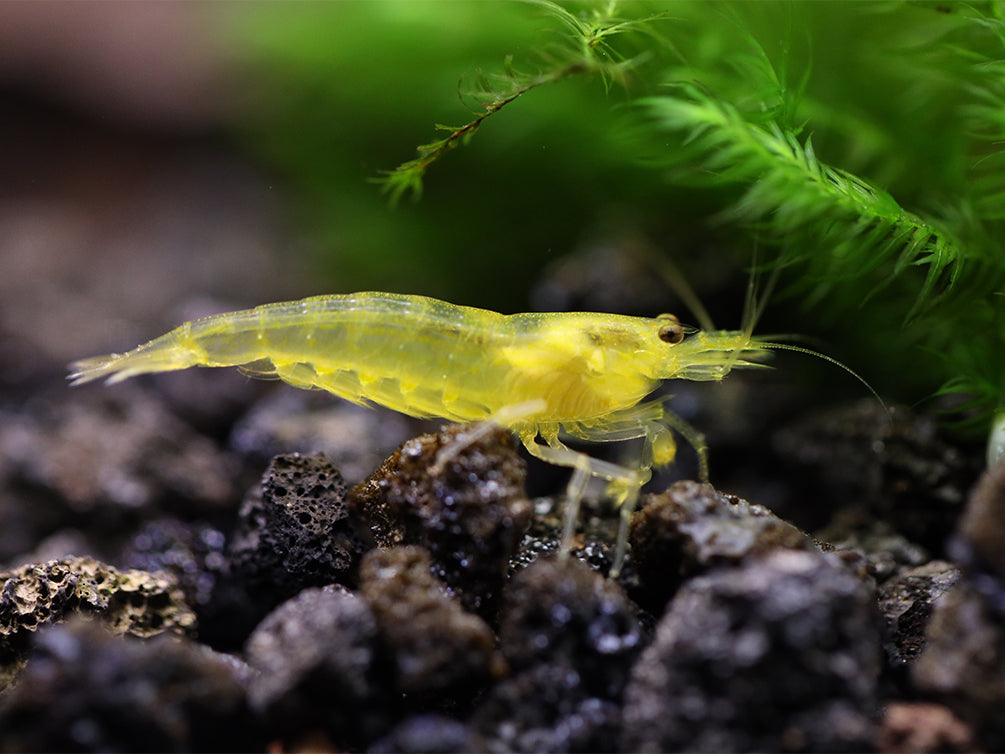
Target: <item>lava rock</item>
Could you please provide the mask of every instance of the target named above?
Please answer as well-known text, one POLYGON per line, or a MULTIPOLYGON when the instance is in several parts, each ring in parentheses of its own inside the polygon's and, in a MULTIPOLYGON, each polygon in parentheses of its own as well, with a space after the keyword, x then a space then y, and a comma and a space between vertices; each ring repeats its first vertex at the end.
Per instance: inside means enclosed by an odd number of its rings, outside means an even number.
MULTIPOLYGON (((950 548, 953 559, 965 566, 970 574, 987 573, 989 577, 998 583, 998 589, 1005 593, 1005 507, 1005 462, 1000 462, 983 473, 972 491, 950 548)), ((1001 605, 1005 610, 1005 598, 1001 605)))
POLYGON ((217 529, 204 523, 187 523, 174 519, 161 519, 149 522, 141 528, 123 554, 121 560, 126 568, 152 572, 165 571, 176 578, 186 597, 187 602, 198 611, 210 601, 215 580, 225 567, 225 535, 217 529))
POLYGON ((30 635, 42 626, 67 619, 75 614, 98 616, 114 632, 146 637, 167 631, 183 632, 195 629, 195 615, 185 602, 183 592, 174 579, 166 574, 153 574, 142 571, 121 571, 91 558, 72 558, 39 564, 29 564, 0 575, 4 585, 0 597, 0 655, 8 681, 18 664, 17 660, 26 648, 30 635))
POLYGON ((261 484, 249 491, 239 513, 239 519, 226 550, 227 562, 215 582, 210 602, 203 609, 209 619, 202 638, 215 648, 226 651, 235 651, 245 643, 252 630, 271 610, 303 589, 336 583, 356 584, 360 555, 372 545, 366 528, 345 505, 345 486, 341 476, 324 455, 303 456, 295 453, 275 457, 263 475, 261 484))
POLYGON ((1001 542, 994 539, 1005 530, 1005 465, 1000 463, 984 475, 973 491, 952 543, 951 554, 960 561, 962 571, 958 583, 937 603, 927 628, 924 649, 912 668, 915 684, 921 693, 948 706, 970 725, 980 746, 989 751, 1005 750, 1005 628, 1005 562, 1001 555, 1001 542))
POLYGON ((641 507, 632 517, 629 535, 632 559, 644 591, 637 597, 648 608, 660 611, 679 586, 687 579, 718 565, 738 564, 751 557, 762 555, 775 549, 816 550, 808 536, 764 507, 717 491, 711 485, 679 480, 661 494, 644 496, 641 507))
POLYGON ((855 553, 864 558, 866 574, 880 585, 912 569, 926 564, 932 559, 927 550, 896 531, 886 522, 873 516, 860 507, 839 511, 827 526, 813 533, 815 540, 828 550, 840 553, 855 553))
MULTIPOLYGON (((888 409, 874 400, 866 400, 818 413, 787 426, 774 437, 776 449, 791 464, 811 473, 806 482, 807 490, 797 497, 804 500, 818 500, 828 504, 816 508, 828 512, 852 500, 867 506, 896 529, 932 551, 943 551, 945 543, 963 509, 966 494, 980 470, 972 458, 944 439, 934 419, 913 414, 908 408, 899 406, 888 409)), ((821 522, 805 522, 809 529, 819 528, 821 522)), ((792 510, 792 520, 798 520, 799 510, 792 510)))
POLYGON ((559 560, 541 558, 517 574, 507 590, 500 632, 500 647, 514 674, 492 688, 475 714, 475 724, 487 738, 492 751, 579 751, 612 750, 617 747, 620 724, 620 703, 630 667, 642 648, 643 636, 635 609, 619 586, 575 559, 559 560))
POLYGON ((385 548, 407 543, 425 547, 433 555, 434 573, 456 592, 466 608, 492 621, 496 614, 510 558, 516 552, 533 511, 524 491, 525 465, 517 453, 511 432, 494 426, 485 435, 473 438, 471 426, 451 426, 434 435, 422 435, 406 442, 367 479, 352 490, 349 501, 369 523, 378 544, 385 548))
POLYGON ((830 558, 820 553, 782 549, 737 568, 717 570, 686 582, 667 608, 652 643, 636 662, 625 694, 623 748, 629 751, 851 751, 871 747, 878 701, 877 686, 880 652, 879 623, 869 588, 830 558))
POLYGON ((243 456, 263 461, 281 453, 298 452, 302 454, 324 453, 339 469, 346 479, 356 482, 364 478, 385 459, 389 452, 420 430, 413 427, 416 422, 401 414, 381 407, 361 406, 337 399, 327 392, 281 387, 255 403, 253 407, 234 427, 229 439, 229 446, 243 456))
POLYGON ((617 751, 621 732, 622 712, 619 702, 590 695, 582 686, 582 678, 576 669, 560 663, 547 663, 524 671, 502 681, 488 694, 473 716, 473 723, 485 739, 485 750, 494 754, 552 752, 594 752, 617 751))
POLYGON ((248 690, 253 708, 264 715, 273 734, 295 742, 313 729, 323 730, 329 740, 340 746, 357 748, 386 731, 396 718, 397 704, 390 664, 380 661, 377 623, 368 604, 341 587, 307 588, 271 612, 253 632, 245 648, 249 664, 257 673, 248 690))
POLYGON ((159 636, 149 640, 113 635, 94 623, 81 621, 40 630, 20 682, 3 696, 0 706, 0 750, 10 752, 33 751, 135 752, 238 751, 261 750, 265 743, 251 717, 242 683, 246 672, 231 658, 225 658, 195 643, 175 637, 159 636))
POLYGON ((517 672, 545 663, 553 663, 575 668, 581 677, 582 686, 589 694, 610 699, 618 699, 628 678, 624 673, 641 649, 643 638, 636 610, 621 588, 578 561, 571 559, 540 559, 516 575, 507 589, 506 607, 500 629, 500 647, 512 669, 517 672))
POLYGON ((367 751, 371 754, 464 754, 486 750, 486 745, 483 739, 467 725, 454 719, 438 715, 418 715, 407 719, 398 725, 387 735, 372 744, 367 751))
MULTIPOLYGON (((607 576, 613 565, 620 520, 610 501, 599 496, 586 496, 580 501, 575 533, 567 555, 583 562, 591 568, 607 576)), ((533 499, 534 514, 516 553, 510 560, 509 571, 510 577, 540 558, 556 557, 560 554, 565 520, 566 500, 564 495, 533 499)), ((621 564, 622 569, 616 581, 627 589, 637 589, 637 578, 631 557, 626 557, 621 564)))
POLYGON ((346 487, 340 474, 323 454, 305 456, 295 453, 275 457, 263 476, 260 490, 253 490, 246 498, 239 513, 240 521, 228 548, 230 569, 256 597, 269 604, 267 610, 304 588, 335 583, 354 584, 360 556, 370 546, 364 529, 352 515, 345 503, 346 487))
POLYGON ((936 603, 959 579, 959 570, 949 562, 936 560, 921 566, 908 570, 884 583, 878 593, 880 610, 885 619, 887 639, 884 643, 888 662, 894 669, 909 665, 918 657, 925 643, 925 632, 936 603))
POLYGON ((237 465, 235 459, 220 451, 209 439, 198 435, 167 411, 158 397, 136 386, 128 385, 87 398, 83 392, 64 405, 47 405, 0 418, 0 457, 4 458, 0 472, 21 484, 43 489, 77 513, 88 513, 100 508, 114 507, 135 511, 139 509, 215 510, 234 502, 237 493, 231 480, 237 465))
POLYGON ((428 552, 414 545, 374 551, 364 557, 361 572, 361 592, 376 617, 381 636, 393 655, 396 669, 395 686, 417 704, 431 700, 441 707, 466 705, 498 670, 494 635, 482 619, 466 611, 447 591, 444 584, 431 573, 432 562, 428 552))
POLYGON ((205 523, 199 522, 188 523, 173 519, 160 519, 148 523, 140 529, 122 555, 121 561, 126 567, 150 571, 165 571, 176 578, 196 616, 200 641, 216 649, 226 651, 239 649, 256 622, 265 612, 249 594, 231 578, 226 555, 226 538, 223 532, 205 523))
POLYGON ((915 685, 921 694, 945 704, 970 725, 981 747, 988 751, 1005 750, 1005 664, 1005 615, 992 608, 985 596, 964 573, 957 585, 937 603, 926 632, 924 649, 911 668, 915 685))

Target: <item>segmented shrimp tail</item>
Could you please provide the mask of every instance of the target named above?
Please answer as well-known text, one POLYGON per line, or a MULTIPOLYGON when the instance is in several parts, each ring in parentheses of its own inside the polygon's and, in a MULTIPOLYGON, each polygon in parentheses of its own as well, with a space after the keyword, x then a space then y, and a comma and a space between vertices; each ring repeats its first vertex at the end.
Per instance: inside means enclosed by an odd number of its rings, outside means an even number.
POLYGON ((142 374, 184 369, 197 364, 199 360, 197 355, 192 350, 181 345, 172 332, 164 336, 125 353, 116 353, 79 360, 69 365, 70 373, 67 378, 73 387, 103 378, 107 378, 106 383, 111 384, 142 374))

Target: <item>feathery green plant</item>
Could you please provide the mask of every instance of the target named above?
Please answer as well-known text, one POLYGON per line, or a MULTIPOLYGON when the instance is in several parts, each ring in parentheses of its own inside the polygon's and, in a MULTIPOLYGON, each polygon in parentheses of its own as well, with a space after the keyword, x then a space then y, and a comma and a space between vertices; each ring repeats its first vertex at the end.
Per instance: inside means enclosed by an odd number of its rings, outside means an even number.
MULTIPOLYGON (((391 174, 385 187, 396 197, 406 190, 418 193, 425 170, 494 112, 531 87, 560 82, 572 73, 623 71, 595 57, 587 41, 601 29, 648 30, 649 55, 664 62, 662 93, 636 98, 632 133, 649 147, 640 164, 664 171, 672 184, 704 187, 720 196, 721 210, 709 220, 742 228, 775 253, 769 263, 782 266, 804 306, 840 321, 860 323, 856 336, 870 363, 913 364, 930 379, 929 392, 963 394, 974 419, 986 425, 990 413, 1005 410, 1005 55, 1005 6, 997 1, 976 4, 889 2, 861 4, 779 3, 677 3, 658 27, 652 17, 624 18, 625 9, 610 2, 575 14, 551 2, 541 3, 564 22, 568 55, 530 77, 506 73, 502 85, 479 93, 487 111, 391 174)), ((618 65, 630 64, 646 52, 636 52, 618 65)))
POLYGON ((869 274, 894 257, 893 275, 909 267, 924 265, 928 268, 913 311, 940 289, 955 282, 963 253, 950 231, 934 218, 924 219, 901 208, 887 192, 848 172, 819 162, 810 138, 800 141, 796 130, 774 118, 766 123, 751 122, 729 103, 716 98, 694 84, 678 84, 678 94, 648 99, 642 102, 661 128, 685 133, 684 146, 672 159, 683 167, 675 173, 679 179, 715 186, 737 184, 747 187, 741 198, 721 216, 756 228, 760 238, 781 244, 781 263, 802 265, 804 284, 816 283, 818 298, 837 281, 869 274))
POLYGON ((503 73, 490 76, 479 71, 475 85, 464 90, 463 97, 476 103, 482 112, 475 110, 473 119, 460 126, 436 125, 437 130, 448 132, 445 137, 417 147, 419 156, 398 166, 377 180, 395 205, 406 192, 418 199, 421 195, 424 176, 428 168, 459 145, 469 142, 484 121, 532 90, 559 82, 574 76, 601 76, 607 85, 612 82, 624 84, 628 72, 643 60, 643 55, 627 57, 611 44, 611 38, 632 31, 641 31, 654 36, 655 32, 648 24, 657 16, 627 19, 617 16, 617 1, 607 2, 579 16, 548 0, 527 0, 531 4, 543 8, 561 23, 567 31, 552 48, 540 50, 542 70, 531 73, 517 71, 512 65, 512 55, 506 59, 503 73))

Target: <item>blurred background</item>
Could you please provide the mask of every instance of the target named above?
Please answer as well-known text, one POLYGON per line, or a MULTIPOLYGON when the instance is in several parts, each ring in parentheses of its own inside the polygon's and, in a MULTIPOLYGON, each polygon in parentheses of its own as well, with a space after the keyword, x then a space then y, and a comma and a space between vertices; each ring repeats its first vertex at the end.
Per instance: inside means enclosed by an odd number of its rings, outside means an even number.
MULTIPOLYGON (((435 137, 434 123, 466 123, 480 107, 460 94, 480 71, 499 72, 508 54, 538 65, 540 52, 557 34, 556 21, 531 4, 499 2, 409 2, 270 3, 0 3, 0 339, 0 381, 16 395, 60 374, 68 361, 88 354, 128 348, 185 319, 219 310, 322 293, 372 289, 426 294, 506 312, 532 308, 606 308, 654 315, 676 304, 639 256, 676 246, 692 261, 701 246, 707 254, 694 282, 705 290, 725 273, 743 281, 742 265, 717 271, 707 263, 716 239, 709 227, 669 217, 664 178, 633 163, 638 147, 623 135, 624 104, 653 83, 634 77, 625 89, 595 78, 573 79, 532 92, 487 122, 477 138, 430 170, 423 199, 392 206, 373 179, 415 155, 416 146, 435 137)), ((735 326, 743 302, 728 305, 735 326)))

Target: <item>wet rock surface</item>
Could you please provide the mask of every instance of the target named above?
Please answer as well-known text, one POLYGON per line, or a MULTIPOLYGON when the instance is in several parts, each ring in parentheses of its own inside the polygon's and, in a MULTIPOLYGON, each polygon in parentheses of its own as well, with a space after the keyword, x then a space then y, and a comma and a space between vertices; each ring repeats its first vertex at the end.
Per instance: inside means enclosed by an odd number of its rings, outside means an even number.
POLYGON ((464 606, 491 620, 495 616, 510 558, 516 553, 533 511, 524 491, 525 465, 517 453, 511 432, 496 428, 476 440, 471 427, 453 426, 434 434, 421 435, 403 444, 389 459, 351 492, 350 503, 368 523, 377 543, 384 548, 409 543, 427 548, 432 556, 436 575, 457 592, 464 606))
POLYGON ((919 656, 926 643, 925 635, 935 605, 952 587, 959 579, 959 569, 945 561, 936 560, 903 572, 882 584, 878 591, 879 607, 886 621, 887 639, 884 644, 890 665, 894 668, 907 667, 919 656))
POLYGON ((721 569, 687 582, 675 596, 657 627, 654 639, 635 665, 625 694, 623 748, 630 751, 855 751, 871 746, 878 709, 879 623, 870 590, 835 559, 813 552, 780 550, 736 568, 721 569))
POLYGON ((646 604, 660 610, 680 585, 692 577, 719 565, 736 565, 749 558, 764 554, 778 548, 815 551, 815 546, 808 536, 764 507, 717 491, 710 485, 687 481, 675 482, 663 494, 646 496, 632 518, 629 538, 632 548, 632 561, 641 581, 642 598, 646 604))
POLYGON ((487 739, 491 751, 608 751, 616 749, 620 724, 620 704, 629 669, 642 647, 643 633, 636 610, 621 588, 574 558, 565 560, 539 559, 518 573, 509 585, 500 630, 500 646, 512 674, 494 687, 474 714, 475 725, 487 739))
POLYGON ((921 694, 945 705, 969 725, 977 741, 988 750, 1005 750, 1005 680, 1005 570, 1001 554, 1002 542, 997 539, 1005 529, 1005 464, 1000 462, 984 474, 971 494, 950 549, 960 562, 961 570, 957 583, 937 601, 926 631, 924 648, 912 668, 914 681, 921 694))
POLYGON ((428 552, 415 546, 403 546, 370 552, 363 560, 360 592, 374 613, 381 637, 394 658, 394 687, 413 701, 446 708, 465 706, 500 670, 491 629, 481 618, 465 611, 433 573, 434 568, 428 552))
POLYGON ((199 521, 188 523, 175 519, 160 519, 148 523, 141 527, 132 541, 126 546, 120 560, 126 568, 148 572, 165 572, 173 576, 184 593, 186 602, 196 611, 200 625, 205 625, 205 616, 201 613, 211 601, 214 587, 226 565, 225 534, 211 525, 199 521))
POLYGON ((26 565, 0 575, 0 664, 0 678, 9 683, 33 634, 41 628, 77 616, 98 617, 112 632, 147 637, 164 632, 187 632, 195 627, 195 617, 176 581, 166 574, 134 570, 121 571, 90 558, 76 558, 66 560, 26 565))
POLYGON ((356 747, 384 732, 397 717, 397 698, 393 691, 391 667, 379 651, 376 619, 366 602, 341 587, 308 588, 274 610, 262 621, 248 640, 245 651, 249 664, 256 674, 249 685, 249 695, 253 707, 267 722, 270 734, 284 740, 299 741, 315 730, 323 731, 325 739, 339 746, 356 747))
POLYGON ((234 635, 243 642, 242 630, 249 629, 271 609, 304 588, 336 583, 354 584, 361 554, 370 546, 366 531, 345 504, 346 486, 340 474, 322 454, 307 456, 294 453, 275 457, 263 475, 261 485, 250 490, 239 510, 237 527, 227 545, 227 572, 217 583, 216 599, 235 608, 234 621, 242 626, 234 635), (244 614, 239 620, 237 610, 244 614))
POLYGON ((82 621, 48 628, 39 633, 20 682, 0 699, 0 750, 7 752, 28 751, 133 751, 137 752, 192 751, 245 751, 260 746, 261 737, 247 704, 244 686, 247 671, 239 661, 221 656, 198 644, 178 637, 160 636, 144 641, 130 636, 115 636, 97 624, 82 621))
MULTIPOLYGON (((83 612, 136 635, 182 630, 190 639, 162 656, 177 678, 119 641, 92 650, 105 666, 148 675, 147 695, 175 700, 173 721, 204 711, 204 720, 238 720, 241 749, 296 748, 378 751, 888 750, 993 748, 1003 740, 997 716, 1003 702, 1001 590, 996 533, 1001 522, 1001 477, 991 474, 974 490, 954 532, 925 537, 950 543, 947 561, 862 506, 850 506, 811 537, 762 506, 687 480, 643 499, 632 521, 630 557, 616 583, 606 578, 618 514, 599 500, 585 500, 571 557, 559 560, 556 542, 564 508, 561 496, 529 502, 524 492, 524 465, 507 433, 454 428, 410 440, 350 493, 335 464, 322 454, 283 454, 262 461, 261 449, 238 452, 231 433, 216 426, 204 441, 227 450, 210 456, 232 489, 257 462, 261 483, 247 483, 243 505, 232 492, 214 501, 175 481, 134 509, 94 492, 92 509, 56 504, 63 488, 6 461, 10 534, 32 542, 35 553, 89 551, 95 557, 45 561, 20 552, 22 566, 9 568, 1 605, 14 617, 0 664, 9 684, 10 714, 34 721, 44 705, 62 710, 56 694, 36 699, 26 690, 30 672, 56 673, 39 627, 83 612), (175 683, 216 684, 220 661, 230 669, 225 709, 193 690, 186 698, 175 683), (207 654, 210 669, 195 667, 191 648, 207 654)), ((116 718, 72 702, 87 722, 59 711, 52 731, 30 733, 19 723, 0 730, 0 748, 112 750, 141 724, 157 728, 150 747, 223 751, 231 744, 195 735, 196 722, 169 728, 141 705, 128 706, 135 679, 108 688, 107 709, 136 709, 121 731, 112 731, 116 718)), ((112 453, 113 474, 160 485, 148 458, 112 453)), ((94 668, 71 677, 97 678, 94 668)))

